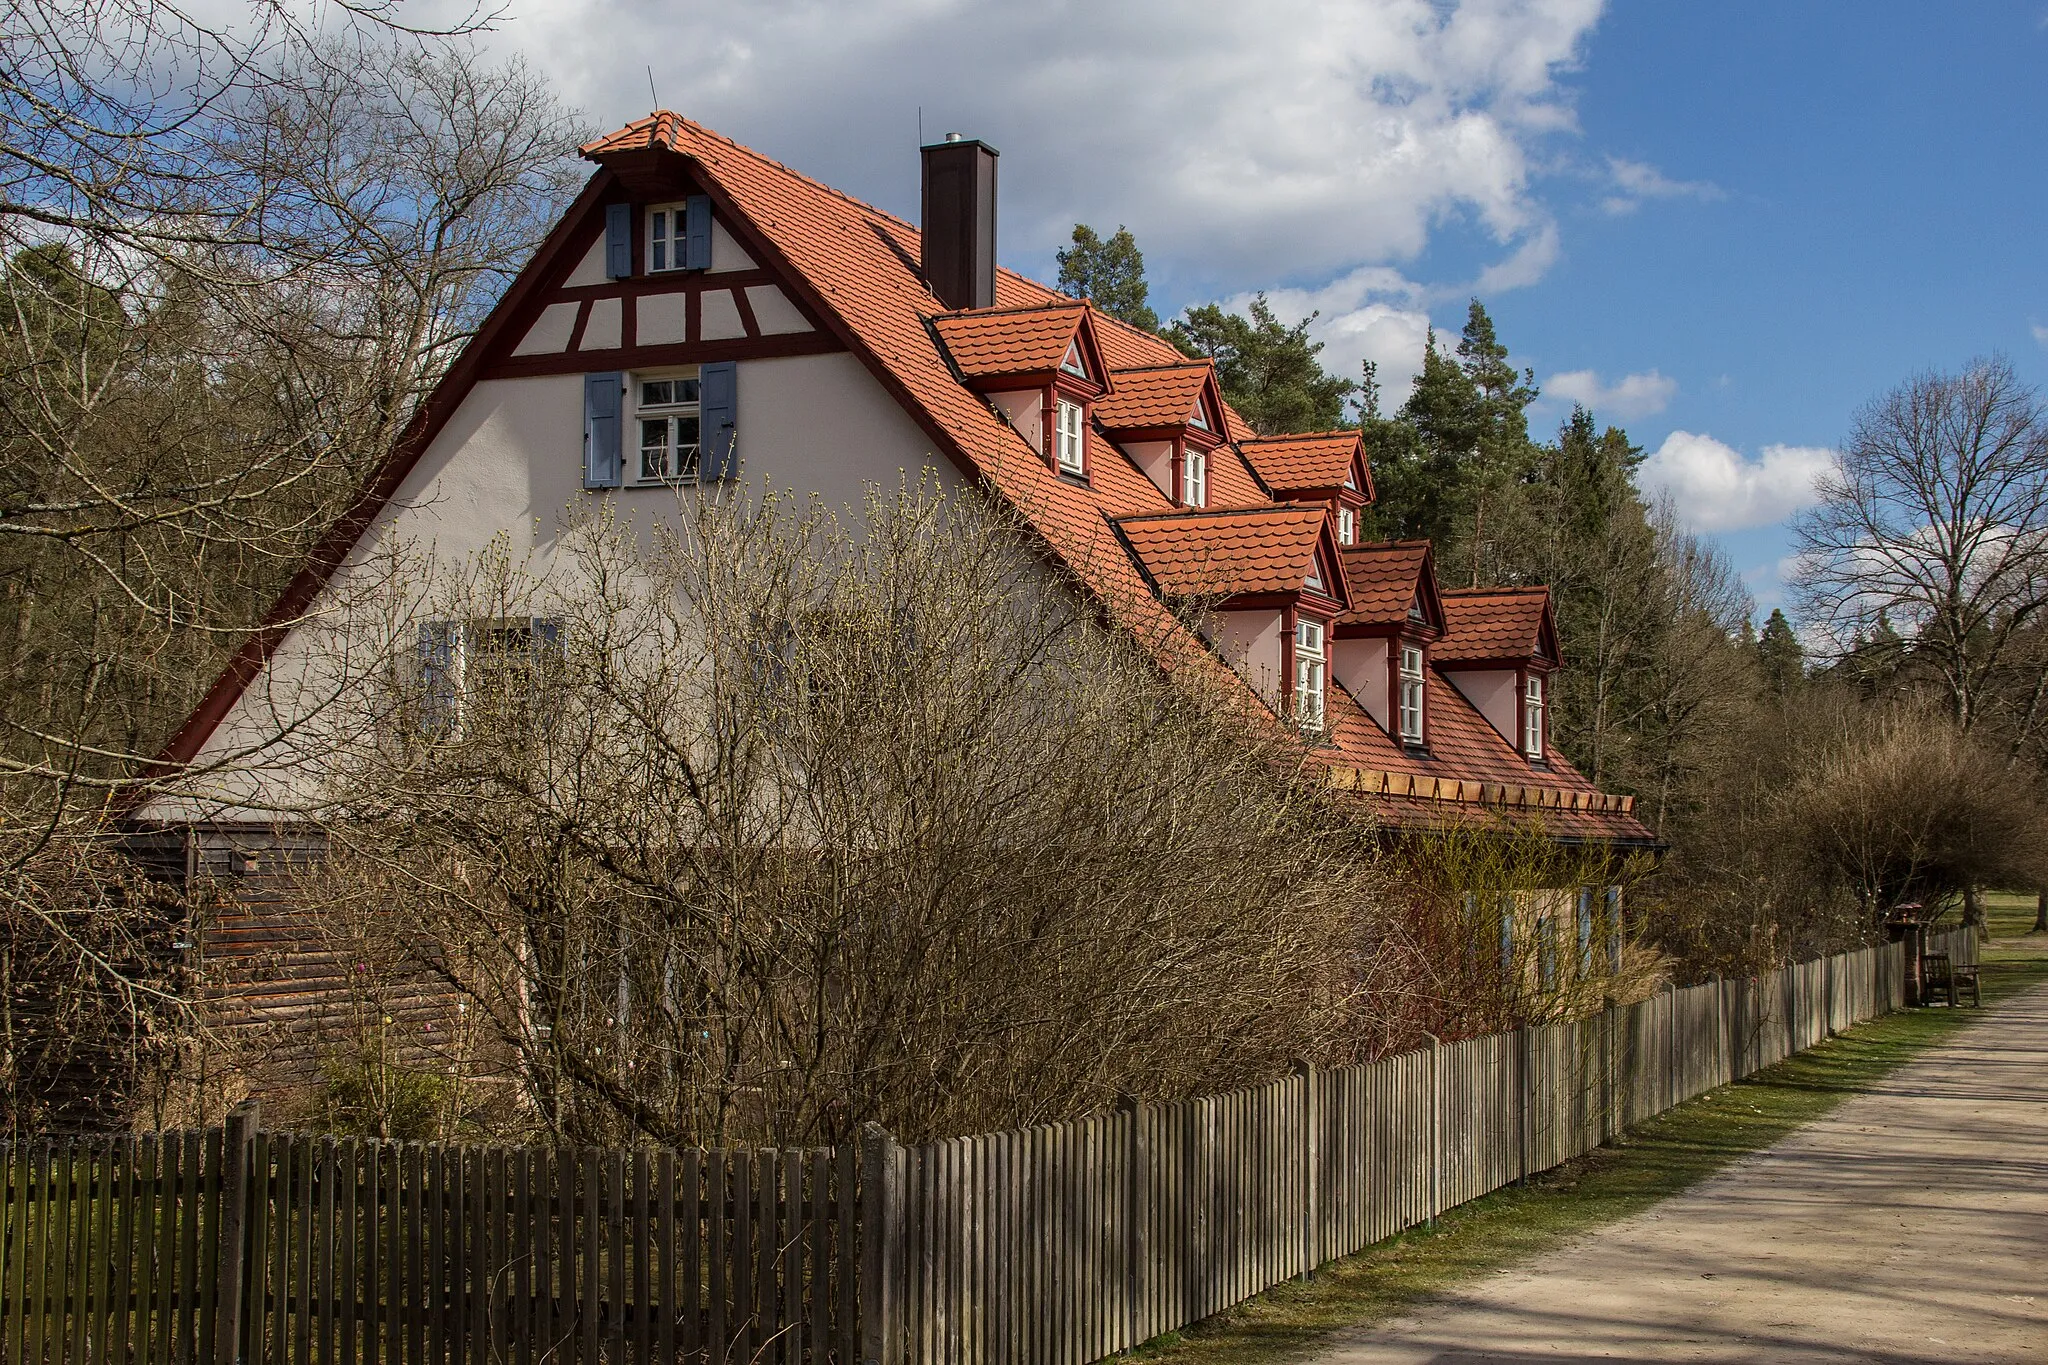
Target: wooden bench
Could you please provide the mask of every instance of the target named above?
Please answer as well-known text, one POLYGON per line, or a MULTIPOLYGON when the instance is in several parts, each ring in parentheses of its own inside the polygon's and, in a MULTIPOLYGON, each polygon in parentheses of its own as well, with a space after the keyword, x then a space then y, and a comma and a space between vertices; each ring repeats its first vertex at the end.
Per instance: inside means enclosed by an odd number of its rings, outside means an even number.
POLYGON ((1981 1007, 1980 970, 1978 964, 1956 964, 1951 967, 1950 1001, 1952 1006, 1956 1005, 1958 992, 1966 990, 1972 1007, 1981 1007))
POLYGON ((1960 1007, 1960 994, 1967 990, 1973 1007, 1981 1007, 1980 969, 1977 964, 1956 964, 1946 953, 1926 953, 1922 959, 1922 1004, 1928 1004, 1944 994, 1950 1008, 1960 1007))

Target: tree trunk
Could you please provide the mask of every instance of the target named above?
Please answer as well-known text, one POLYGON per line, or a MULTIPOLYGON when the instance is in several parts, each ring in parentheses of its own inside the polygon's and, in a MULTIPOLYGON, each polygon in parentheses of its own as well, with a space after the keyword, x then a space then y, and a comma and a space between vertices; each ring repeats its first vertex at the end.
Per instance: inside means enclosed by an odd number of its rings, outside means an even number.
POLYGON ((2037 915, 2032 931, 2048 933, 2048 889, 2044 889, 2037 892, 2037 915))
POLYGON ((1988 937, 1984 909, 1979 888, 1973 884, 1964 887, 1963 927, 1976 930, 1976 937, 1981 941, 1988 937))

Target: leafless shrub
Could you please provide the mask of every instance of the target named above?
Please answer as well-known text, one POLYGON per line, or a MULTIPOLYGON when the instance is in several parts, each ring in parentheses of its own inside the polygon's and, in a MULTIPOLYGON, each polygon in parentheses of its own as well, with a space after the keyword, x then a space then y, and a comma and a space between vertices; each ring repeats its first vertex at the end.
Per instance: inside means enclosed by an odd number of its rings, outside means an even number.
POLYGON ((1783 793, 1783 815, 1787 832, 1824 873, 1840 880, 1871 919, 1907 900, 1935 904, 1977 885, 2035 886, 2048 880, 2048 811, 2023 781, 1999 780, 2002 757, 1939 711, 1911 705, 1897 708, 1864 726, 1835 736, 1815 753, 1812 768, 1783 793))
POLYGON ((523 1092, 530 1124, 576 1140, 642 1134, 665 1142, 840 1141, 872 1117, 909 1136, 1030 1123, 1103 1105, 1125 1090, 1173 1096, 1276 1073, 1295 1057, 1346 1062, 1371 1051, 1398 929, 1381 915, 1373 831, 1292 774, 1301 758, 1277 726, 1250 726, 1158 668, 1027 552, 1013 518, 966 499, 911 490, 870 498, 858 536, 830 514, 771 496, 685 503, 680 535, 585 519, 567 529, 554 572, 532 577, 501 555, 447 576, 424 641, 428 666, 396 658, 363 700, 381 741, 355 750, 335 782, 327 901, 378 906, 413 961, 432 969, 494 1036, 495 1061, 523 1092))

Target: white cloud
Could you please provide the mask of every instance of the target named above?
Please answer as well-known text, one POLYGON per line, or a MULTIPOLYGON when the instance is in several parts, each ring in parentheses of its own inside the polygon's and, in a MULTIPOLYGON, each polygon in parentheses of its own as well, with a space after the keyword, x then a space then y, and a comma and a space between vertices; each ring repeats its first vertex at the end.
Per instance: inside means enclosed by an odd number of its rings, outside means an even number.
POLYGON ((649 57, 661 102, 859 196, 915 216, 919 107, 928 139, 959 129, 1002 148, 1004 258, 1041 269, 1074 221, 1129 225, 1152 257, 1192 286, 1227 294, 1280 277, 1319 279, 1359 266, 1414 260, 1445 222, 1472 223, 1505 253, 1481 283, 1496 290, 1535 279, 1557 255, 1556 229, 1529 184, 1549 139, 1575 131, 1570 92, 1563 84, 1603 9, 1603 0, 1352 0, 1272 0, 1260 5, 1144 0, 1105 6, 1090 0, 875 0, 856 6, 812 0, 525 0, 493 41, 525 52, 599 123, 613 127, 646 111, 649 57))
POLYGON ((1605 175, 1612 192, 1600 202, 1606 213, 1617 215, 1631 213, 1646 200, 1684 198, 1700 201, 1718 200, 1724 196, 1720 188, 1708 182, 1690 182, 1670 179, 1648 164, 1610 156, 1606 164, 1605 175))
POLYGON ((1630 420, 1655 414, 1665 408, 1677 391, 1677 382, 1653 369, 1646 372, 1627 374, 1611 386, 1603 383, 1594 370, 1569 371, 1550 376, 1540 385, 1545 396, 1582 405, 1599 416, 1630 420))
POLYGON ((1689 530, 1707 532, 1733 531, 1779 523, 1813 502, 1815 481, 1829 467, 1835 455, 1826 448, 1767 445, 1754 460, 1710 436, 1674 430, 1638 469, 1638 483, 1653 496, 1669 496, 1679 517, 1689 530))
POLYGON ((2048 346, 2048 327, 2036 324, 2031 326, 2031 333, 2036 342, 2048 346))

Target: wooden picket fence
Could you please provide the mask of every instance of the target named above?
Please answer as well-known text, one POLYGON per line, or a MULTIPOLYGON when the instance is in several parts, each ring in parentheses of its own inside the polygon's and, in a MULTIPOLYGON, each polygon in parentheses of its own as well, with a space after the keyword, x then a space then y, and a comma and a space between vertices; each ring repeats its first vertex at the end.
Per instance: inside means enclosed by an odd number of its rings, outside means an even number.
MULTIPOLYGON (((1084 1365, 1204 1317, 1469 1200, 1574 1157, 1657 1113, 1905 1003, 1908 956, 1897 944, 1799 965, 1749 981, 1714 981, 1604 1013, 1392 1056, 1367 1066, 1296 1074, 1235 1093, 1120 1109, 1064 1123, 902 1147, 871 1125, 858 1147, 797 1151, 625 1151, 404 1144, 264 1131, 247 1107, 220 1129, 0 1147, 0 1361, 12 1365, 927 1365, 1084 1365)), ((1974 963, 1973 936, 1934 935, 1927 947, 1974 963)))
POLYGON ((855 1150, 684 1152, 469 1148, 253 1131, 253 1115, 241 1110, 225 1129, 34 1145, 5 1152, 7 1241, 0 1265, 0 1359, 32 1365, 181 1365, 186 1362, 310 1365, 436 1362, 615 1365, 661 1362, 851 1365, 856 1347, 855 1150))
MULTIPOLYGON (((1580 1155, 1643 1120, 1907 1002, 1906 947, 1889 944, 1798 965, 1748 981, 1713 981, 1581 1020, 1543 1024, 1330 1071, 1311 1070, 1238 1092, 1164 1104, 1128 1103, 1117 1111, 1041 1127, 901 1147, 872 1130, 864 1154, 863 1360, 891 1365, 1085 1365, 1200 1319, 1479 1196, 1580 1155)), ((1975 938, 1964 932, 1934 936, 1927 947, 1975 962, 1975 938)))

